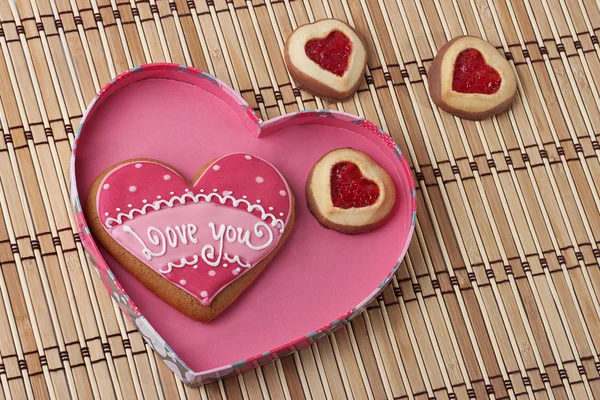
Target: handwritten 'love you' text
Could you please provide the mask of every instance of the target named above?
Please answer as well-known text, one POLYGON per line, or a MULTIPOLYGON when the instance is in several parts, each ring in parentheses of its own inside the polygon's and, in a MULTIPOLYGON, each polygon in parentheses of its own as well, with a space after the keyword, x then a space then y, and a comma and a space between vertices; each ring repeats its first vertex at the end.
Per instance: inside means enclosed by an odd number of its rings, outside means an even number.
POLYGON ((206 243, 199 243, 197 236, 198 232, 198 226, 192 223, 164 227, 163 229, 152 226, 148 226, 144 239, 129 226, 125 225, 123 231, 133 236, 141 246, 141 253, 146 260, 150 261, 155 257, 168 257, 169 249, 176 249, 182 246, 191 246, 200 244, 202 246, 198 254, 194 254, 189 257, 182 258, 177 262, 167 262, 165 267, 158 270, 163 274, 170 273, 173 268, 182 268, 188 265, 194 265, 200 260, 212 267, 225 266, 229 263, 238 265, 245 268, 253 267, 241 254, 236 254, 227 250, 228 244, 236 244, 243 245, 245 249, 258 252, 269 248, 275 239, 272 229, 268 224, 262 221, 258 221, 249 229, 223 224, 207 223, 211 235, 204 235, 206 243))

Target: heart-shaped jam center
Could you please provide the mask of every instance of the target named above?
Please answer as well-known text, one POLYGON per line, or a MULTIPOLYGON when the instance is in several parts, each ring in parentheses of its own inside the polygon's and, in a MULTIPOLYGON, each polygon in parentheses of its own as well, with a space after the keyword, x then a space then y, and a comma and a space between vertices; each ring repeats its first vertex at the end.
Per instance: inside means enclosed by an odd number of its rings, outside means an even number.
POLYGON ((338 30, 334 30, 326 37, 322 39, 313 39, 308 41, 305 46, 305 52, 308 58, 315 62, 322 68, 338 76, 343 76, 348 68, 350 56, 352 52, 352 42, 345 34, 338 30))
POLYGON ((469 48, 460 52, 457 57, 455 62, 453 74, 452 89, 457 92, 466 93, 491 94, 495 93, 499 90, 502 80, 499 74, 496 70, 486 63, 481 52, 473 48, 469 48))
POLYGON ((350 162, 342 162, 334 165, 331 171, 330 181, 332 202, 335 207, 344 209, 366 207, 375 203, 379 197, 380 190, 376 183, 364 177, 361 172, 358 166, 350 162))

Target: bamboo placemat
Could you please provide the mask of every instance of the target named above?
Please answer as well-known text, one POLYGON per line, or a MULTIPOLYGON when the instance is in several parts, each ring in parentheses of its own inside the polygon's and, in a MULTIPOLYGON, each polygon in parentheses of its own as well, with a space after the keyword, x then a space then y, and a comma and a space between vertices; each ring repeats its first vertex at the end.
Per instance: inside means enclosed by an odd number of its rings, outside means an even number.
POLYGON ((4 398, 116 398, 263 399, 330 398, 345 399, 600 398, 600 142, 600 47, 596 33, 600 28, 600 2, 591 0, 276 0, 0 0, 0 121, 4 140, 0 145, 0 395, 4 398), (145 344, 133 326, 124 319, 88 263, 69 216, 68 173, 71 148, 82 113, 99 88, 117 74, 140 63, 171 61, 204 69, 234 87, 266 119, 301 109, 332 108, 364 116, 389 131, 409 160, 418 184, 418 219, 413 243, 396 277, 378 300, 353 322, 309 348, 248 373, 193 390, 182 385, 145 344), (427 92, 427 70, 436 50, 450 38, 466 33, 485 38, 505 54, 518 73, 519 94, 510 113, 478 123, 457 119, 433 107, 427 92), (280 53, 285 39, 298 25, 328 17, 349 21, 366 40, 369 54, 364 83, 350 101, 334 104, 310 96, 292 84, 280 53))

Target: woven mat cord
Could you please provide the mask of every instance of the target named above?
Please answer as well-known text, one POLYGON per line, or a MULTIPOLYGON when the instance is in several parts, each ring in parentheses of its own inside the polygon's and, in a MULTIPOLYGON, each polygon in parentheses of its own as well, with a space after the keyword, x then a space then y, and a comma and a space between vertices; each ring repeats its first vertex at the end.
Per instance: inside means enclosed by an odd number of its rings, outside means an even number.
POLYGON ((600 44, 600 1, 588 0, 234 0, 0 0, 0 18, 0 176, 0 398, 121 399, 432 399, 575 399, 600 398, 600 44), (119 73, 140 64, 161 61, 191 65, 213 74, 241 93, 264 119, 304 109, 329 108, 364 116, 392 134, 410 163, 418 186, 418 217, 413 242, 396 276, 380 297, 350 324, 306 349, 248 373, 195 389, 186 388, 148 347, 112 301, 89 264, 69 213, 69 160, 82 113, 100 88, 119 73), (433 106, 427 92, 427 70, 438 48, 452 37, 468 33, 489 40, 516 69, 519 91, 511 112, 477 123, 454 118, 433 106), (329 17, 347 21, 367 40, 368 67, 358 92, 345 103, 329 103, 299 90, 290 79, 281 52, 285 39, 296 26, 329 17))

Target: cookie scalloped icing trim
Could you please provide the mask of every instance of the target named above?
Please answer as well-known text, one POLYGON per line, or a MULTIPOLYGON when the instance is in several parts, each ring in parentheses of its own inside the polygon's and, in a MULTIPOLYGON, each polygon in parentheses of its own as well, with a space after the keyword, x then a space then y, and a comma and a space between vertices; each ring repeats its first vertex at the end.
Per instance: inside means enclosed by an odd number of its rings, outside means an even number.
POLYGON ((116 218, 110 217, 106 219, 105 224, 107 228, 112 228, 114 223, 121 225, 124 219, 130 220, 134 218, 136 214, 141 215, 146 215, 149 208, 158 211, 163 205, 170 208, 176 205, 175 202, 178 201, 178 205, 186 204, 189 199, 196 204, 202 199, 207 202, 212 202, 214 198, 218 199, 220 204, 226 204, 227 200, 231 200, 233 206, 237 208, 242 204, 246 205, 246 211, 251 212, 257 210, 261 212, 261 218, 264 220, 270 219, 273 227, 279 226, 280 232, 283 232, 285 225, 283 221, 272 214, 266 212, 264 208, 259 204, 254 204, 244 199, 238 199, 232 196, 228 195, 223 196, 217 193, 211 193, 207 195, 203 193, 193 194, 189 192, 179 196, 175 195, 170 200, 161 200, 155 201, 151 204, 145 204, 141 209, 135 208, 131 208, 129 213, 119 213, 116 218))

